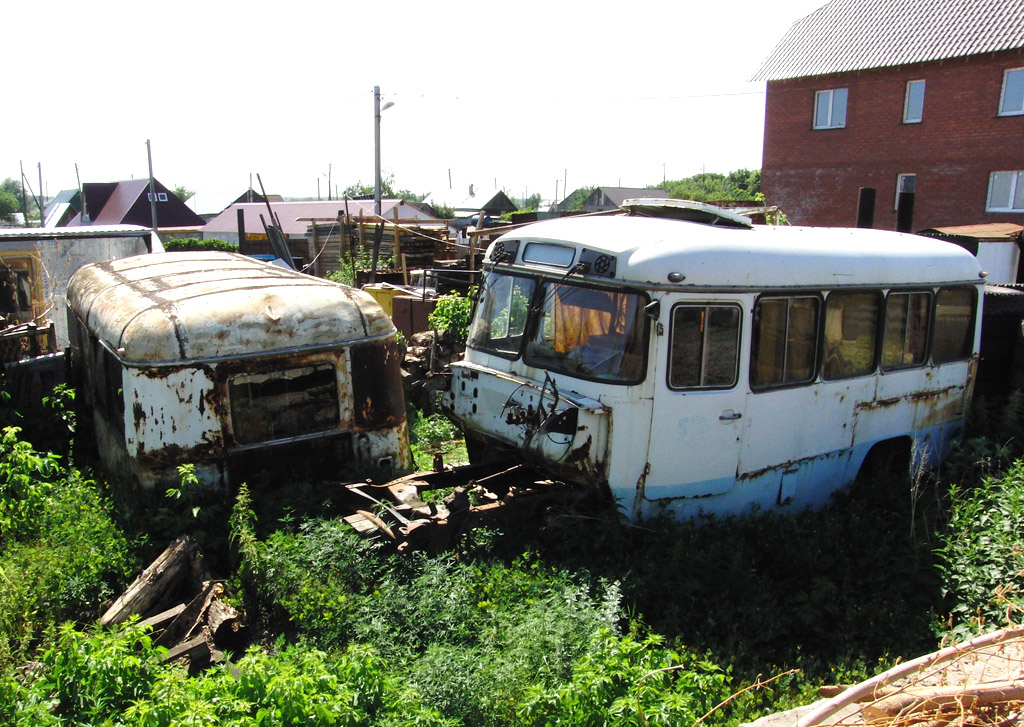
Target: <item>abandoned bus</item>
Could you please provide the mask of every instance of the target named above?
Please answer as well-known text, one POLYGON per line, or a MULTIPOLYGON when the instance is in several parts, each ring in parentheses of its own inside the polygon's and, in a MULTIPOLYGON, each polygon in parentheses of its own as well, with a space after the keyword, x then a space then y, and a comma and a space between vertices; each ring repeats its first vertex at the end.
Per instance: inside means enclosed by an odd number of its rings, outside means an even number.
POLYGON ((260 480, 335 479, 358 475, 392 476, 407 472, 411 463, 395 327, 369 294, 236 254, 211 252, 150 254, 84 266, 71 277, 67 296, 72 368, 79 401, 94 424, 98 452, 108 471, 128 477, 147 489, 176 483, 178 464, 192 464, 200 481, 218 487, 260 480))
POLYGON ((628 517, 720 515, 785 506, 792 508, 820 505, 874 462, 898 457, 924 465, 943 457, 960 431, 971 394, 978 355, 982 273, 974 256, 954 244, 879 230, 753 226, 746 217, 701 204, 669 200, 629 200, 622 215, 565 218, 526 225, 495 240, 488 249, 464 361, 455 365, 445 407, 464 430, 472 457, 505 449, 561 479, 605 487, 628 517))

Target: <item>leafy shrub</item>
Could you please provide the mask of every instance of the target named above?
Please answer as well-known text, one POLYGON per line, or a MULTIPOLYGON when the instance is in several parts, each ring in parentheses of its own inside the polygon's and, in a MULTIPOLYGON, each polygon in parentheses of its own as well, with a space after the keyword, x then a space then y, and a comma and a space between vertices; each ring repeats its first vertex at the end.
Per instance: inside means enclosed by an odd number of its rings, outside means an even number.
POLYGON ((64 625, 52 646, 43 653, 40 665, 23 679, 0 678, 0 721, 13 727, 68 724, 128 724, 140 727, 163 727, 186 724, 229 724, 249 727, 306 724, 347 726, 366 725, 446 725, 437 713, 420 705, 416 694, 404 687, 379 656, 366 647, 353 647, 332 656, 318 650, 295 646, 272 653, 256 648, 235 662, 190 678, 183 668, 160 663, 167 650, 154 646, 144 628, 130 623, 112 632, 102 630, 87 634, 64 625))
POLYGON ((594 650, 586 654, 575 666, 570 680, 547 688, 531 690, 517 713, 522 725, 684 725, 693 724, 729 695, 729 678, 722 668, 712 662, 685 651, 676 651, 662 647, 660 638, 652 636, 640 641, 630 635, 618 636, 605 632, 600 635, 594 650))
POLYGON ((93 616, 103 600, 112 596, 134 566, 126 539, 116 525, 94 482, 82 478, 77 470, 64 468, 54 455, 36 453, 28 443, 18 440, 16 429, 4 429, 0 465, 0 603, 0 664, 12 657, 23 657, 45 628, 59 621, 93 616))
POLYGON ((467 339, 472 308, 472 301, 470 297, 464 297, 457 294, 439 295, 434 310, 428 315, 428 323, 433 330, 446 331, 459 343, 465 343, 467 339))
POLYGON ((214 238, 205 239, 189 238, 175 238, 163 243, 165 251, 169 252, 190 251, 199 251, 203 252, 212 250, 230 252, 239 252, 239 247, 237 244, 214 238))
POLYGON ((1024 550, 1021 546, 1021 534, 1024 530, 1024 462, 1017 459, 1003 476, 987 477, 974 487, 952 486, 950 494, 952 502, 948 526, 940 549, 944 591, 951 599, 952 627, 958 636, 998 626, 1006 626, 1008 621, 1019 623, 1024 607, 1024 550))
POLYGON ((434 454, 439 453, 443 455, 446 463, 454 465, 469 462, 462 433, 452 421, 440 413, 424 416, 415 413, 410 420, 411 424, 410 433, 411 447, 417 470, 423 471, 432 469, 434 454))

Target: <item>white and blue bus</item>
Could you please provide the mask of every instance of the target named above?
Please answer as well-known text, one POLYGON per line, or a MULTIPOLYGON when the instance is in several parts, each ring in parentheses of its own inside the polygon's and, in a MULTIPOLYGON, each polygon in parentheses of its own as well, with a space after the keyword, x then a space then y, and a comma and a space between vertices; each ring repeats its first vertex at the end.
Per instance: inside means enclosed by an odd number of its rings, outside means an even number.
POLYGON ((961 432, 977 368, 984 273, 971 253, 951 243, 889 231, 752 225, 746 217, 697 203, 669 200, 629 200, 621 214, 544 220, 506 233, 489 245, 464 360, 454 365, 445 408, 464 430, 472 459, 504 451, 561 479, 605 488, 629 519, 665 514, 681 517, 820 505, 874 462, 896 460, 919 466, 939 462, 961 432))

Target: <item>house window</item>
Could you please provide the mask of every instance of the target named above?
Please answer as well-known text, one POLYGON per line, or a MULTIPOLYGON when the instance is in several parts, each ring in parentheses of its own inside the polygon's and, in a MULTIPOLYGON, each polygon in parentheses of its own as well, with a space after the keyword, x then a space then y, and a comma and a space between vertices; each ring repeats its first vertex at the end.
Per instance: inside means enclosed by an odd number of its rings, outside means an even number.
POLYGON ((1000 100, 999 115, 1003 116, 1024 114, 1024 68, 1005 70, 1000 100))
POLYGON ((1017 212, 1024 211, 1024 170, 994 172, 990 174, 986 211, 995 212, 1017 212))
POLYGON ((848 91, 849 90, 845 88, 820 91, 816 92, 815 99, 815 108, 814 129, 841 128, 845 127, 848 91))
POLYGON ((923 116, 923 108, 925 88, 925 80, 915 80, 907 82, 906 89, 903 120, 904 123, 921 123, 923 116))
POLYGON ((901 192, 916 193, 916 174, 908 173, 904 174, 899 174, 897 179, 894 203, 894 210, 898 210, 899 206, 899 196, 901 192))

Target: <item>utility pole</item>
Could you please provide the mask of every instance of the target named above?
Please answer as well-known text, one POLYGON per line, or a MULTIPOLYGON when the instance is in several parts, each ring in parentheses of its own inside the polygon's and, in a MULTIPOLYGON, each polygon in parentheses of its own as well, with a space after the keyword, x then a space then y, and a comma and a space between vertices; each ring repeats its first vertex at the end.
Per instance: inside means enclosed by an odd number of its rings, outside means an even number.
POLYGON ((374 155, 375 167, 374 178, 375 182, 374 191, 374 211, 378 218, 381 214, 381 163, 380 140, 380 123, 381 117, 380 94, 380 90, 379 86, 374 86, 373 90, 374 96, 374 155))
POLYGON ((43 180, 41 168, 41 162, 37 162, 38 175, 40 188, 39 199, 39 208, 40 222, 39 226, 43 227, 44 216, 45 194, 43 187, 43 180))
POLYGON ((146 142, 149 174, 149 192, 151 212, 152 230, 154 234, 157 232, 158 222, 156 202, 155 181, 154 181, 152 160, 151 145, 149 138, 146 142))

